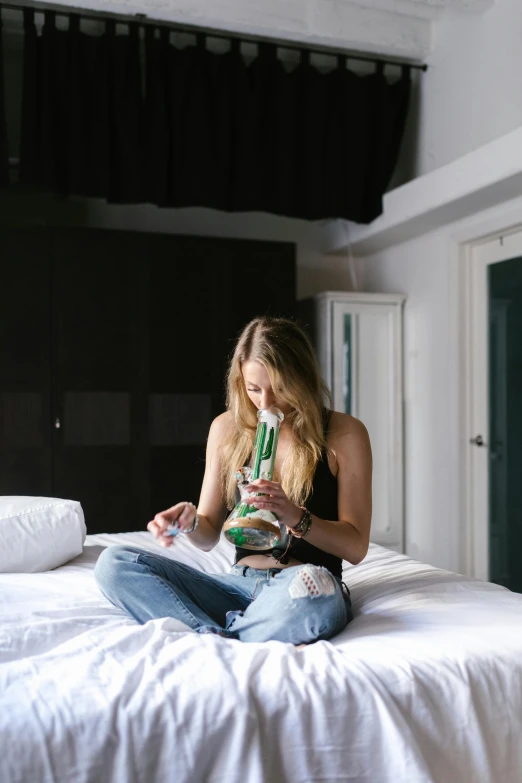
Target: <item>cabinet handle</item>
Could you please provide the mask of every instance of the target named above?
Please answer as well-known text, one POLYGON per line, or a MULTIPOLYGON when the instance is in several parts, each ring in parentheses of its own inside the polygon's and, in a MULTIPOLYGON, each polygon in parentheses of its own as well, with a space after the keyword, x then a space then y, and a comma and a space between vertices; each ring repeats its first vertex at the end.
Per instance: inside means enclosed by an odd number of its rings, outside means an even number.
POLYGON ((59 418, 57 417, 55 420, 54 425, 56 429, 60 429, 61 426, 61 422, 59 418))

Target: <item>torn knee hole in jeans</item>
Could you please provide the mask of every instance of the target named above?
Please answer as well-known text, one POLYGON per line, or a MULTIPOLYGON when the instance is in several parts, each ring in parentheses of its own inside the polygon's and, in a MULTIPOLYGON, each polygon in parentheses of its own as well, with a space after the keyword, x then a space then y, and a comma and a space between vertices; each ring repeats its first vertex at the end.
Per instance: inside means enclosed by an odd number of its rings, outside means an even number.
POLYGON ((298 570, 291 583, 288 590, 290 597, 294 599, 310 597, 312 598, 324 596, 333 595, 335 591, 335 581, 333 576, 325 569, 319 566, 306 565, 298 570))

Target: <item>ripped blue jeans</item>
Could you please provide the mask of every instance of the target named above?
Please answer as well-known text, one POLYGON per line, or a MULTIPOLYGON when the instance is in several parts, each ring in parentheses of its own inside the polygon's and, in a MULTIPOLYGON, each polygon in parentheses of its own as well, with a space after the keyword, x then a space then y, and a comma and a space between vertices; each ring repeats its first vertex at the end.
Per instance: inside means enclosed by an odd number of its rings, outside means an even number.
POLYGON ((275 640, 297 644, 329 639, 340 632, 352 619, 351 603, 348 591, 340 580, 323 567, 308 564, 279 569, 261 570, 239 565, 233 566, 229 574, 207 574, 169 558, 132 547, 112 545, 102 553, 95 568, 95 578, 103 594, 115 605, 123 609, 141 624, 155 618, 174 617, 199 633, 213 633, 247 642, 261 642, 275 640))

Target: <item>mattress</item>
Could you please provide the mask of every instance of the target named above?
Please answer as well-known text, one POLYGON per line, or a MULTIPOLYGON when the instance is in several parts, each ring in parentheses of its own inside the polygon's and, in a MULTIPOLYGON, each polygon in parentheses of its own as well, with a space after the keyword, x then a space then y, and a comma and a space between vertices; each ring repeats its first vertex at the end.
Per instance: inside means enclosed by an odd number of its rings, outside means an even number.
MULTIPOLYGON (((190 783, 309 783, 520 783, 522 770, 522 597, 500 587, 431 567, 372 544, 361 565, 344 564, 344 579, 351 589, 355 618, 334 640, 318 642, 301 650, 280 642, 251 644, 192 632, 173 619, 152 620, 142 627, 105 600, 93 579, 93 567, 103 547, 126 543, 166 555, 148 532, 88 536, 82 555, 64 566, 41 574, 0 574, 0 783, 190 783)), ((223 539, 211 553, 200 552, 181 536, 167 555, 210 573, 228 570, 234 549, 223 539)))

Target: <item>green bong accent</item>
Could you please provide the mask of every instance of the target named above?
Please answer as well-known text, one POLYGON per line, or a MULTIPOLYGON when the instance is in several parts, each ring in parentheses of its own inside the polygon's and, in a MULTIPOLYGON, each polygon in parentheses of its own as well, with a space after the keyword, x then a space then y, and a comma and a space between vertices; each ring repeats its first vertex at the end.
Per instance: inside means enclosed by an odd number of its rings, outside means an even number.
POLYGON ((265 451, 262 456, 262 461, 270 458, 272 453, 272 449, 274 442, 274 427, 271 427, 269 436, 265 451))
MULTIPOLYGON (((271 458, 275 439, 274 436, 275 428, 271 426, 264 453, 263 449, 265 442, 267 426, 265 422, 261 422, 259 428, 259 437, 256 437, 255 446, 257 453, 255 460, 255 467, 252 472, 252 476, 250 480, 252 481, 260 477, 260 466, 261 462, 271 458)), ((245 503, 241 503, 239 512, 237 515, 238 518, 245 517, 249 514, 257 513, 258 509, 245 503)), ((257 493, 260 495, 263 493, 257 493)))
POLYGON ((254 445, 254 462, 251 480, 259 479, 260 466, 262 459, 263 450, 266 434, 267 425, 266 422, 259 422, 256 434, 256 437, 254 445))
POLYGON ((228 535, 233 542, 236 546, 240 546, 245 543, 245 539, 240 528, 230 528, 228 531, 228 535))

